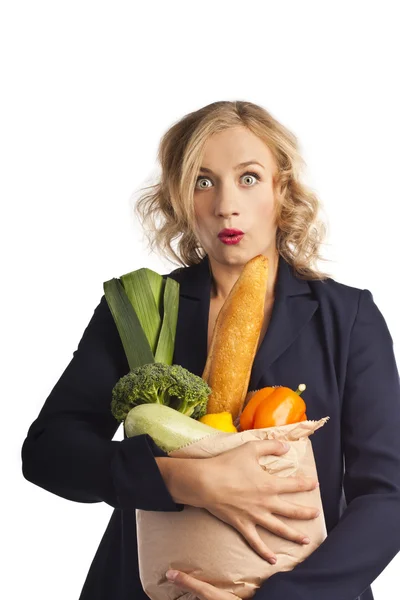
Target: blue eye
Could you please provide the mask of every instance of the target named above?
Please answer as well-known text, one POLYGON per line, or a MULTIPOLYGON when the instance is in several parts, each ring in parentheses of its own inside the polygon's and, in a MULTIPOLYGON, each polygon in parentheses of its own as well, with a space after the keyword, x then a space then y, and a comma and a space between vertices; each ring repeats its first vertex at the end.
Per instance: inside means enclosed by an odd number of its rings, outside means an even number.
MULTIPOLYGON (((253 172, 246 172, 240 177, 243 177, 247 175, 253 176, 255 178, 259 181, 261 178, 257 173, 253 172)), ((212 181, 211 180, 210 178, 203 175, 204 176, 199 176, 196 181, 196 185, 197 184, 199 180, 204 179, 212 181)), ((208 189, 204 187, 203 187, 202 189, 208 189)), ((252 186, 246 186, 249 187, 254 187, 252 186)))

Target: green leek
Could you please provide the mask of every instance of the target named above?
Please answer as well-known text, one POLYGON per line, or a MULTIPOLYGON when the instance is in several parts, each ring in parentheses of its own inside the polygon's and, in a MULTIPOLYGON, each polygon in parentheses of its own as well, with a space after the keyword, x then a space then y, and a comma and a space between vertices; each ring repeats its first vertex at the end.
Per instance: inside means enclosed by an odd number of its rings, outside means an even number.
POLYGON ((142 268, 126 274, 117 279, 113 278, 103 284, 106 299, 120 335, 129 366, 131 370, 142 365, 154 362, 161 362, 172 366, 179 304, 179 283, 170 278, 164 279, 161 275, 147 268, 142 268))

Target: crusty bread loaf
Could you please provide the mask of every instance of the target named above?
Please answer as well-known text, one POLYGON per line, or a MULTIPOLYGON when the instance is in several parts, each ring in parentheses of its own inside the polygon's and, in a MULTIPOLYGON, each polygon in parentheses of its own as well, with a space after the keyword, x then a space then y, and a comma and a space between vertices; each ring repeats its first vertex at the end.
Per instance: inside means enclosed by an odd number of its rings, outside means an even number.
POLYGON ((240 413, 245 400, 252 367, 257 348, 264 317, 265 301, 268 278, 268 259, 263 255, 257 255, 246 263, 238 279, 232 288, 217 317, 204 371, 202 377, 212 389, 207 406, 207 413, 217 413, 227 411, 231 413, 234 421, 240 413))

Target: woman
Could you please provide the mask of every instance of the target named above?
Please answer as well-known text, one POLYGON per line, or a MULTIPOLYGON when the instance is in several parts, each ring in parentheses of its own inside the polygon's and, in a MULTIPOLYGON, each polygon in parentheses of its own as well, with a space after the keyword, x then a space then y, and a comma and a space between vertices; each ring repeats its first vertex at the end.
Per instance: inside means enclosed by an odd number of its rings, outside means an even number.
MULTIPOLYGON (((370 585, 400 549, 400 388, 391 335, 370 291, 340 284, 315 268, 325 228, 318 218, 319 200, 300 180, 302 161, 295 136, 259 106, 246 102, 216 102, 184 117, 167 132, 160 143, 161 181, 137 202, 137 212, 149 234, 149 241, 183 266, 167 274, 181 283, 174 361, 200 376, 203 370, 216 317, 246 262, 258 253, 269 257, 270 270, 264 322, 248 388, 254 390, 269 385, 285 385, 295 389, 300 382, 307 382, 307 417, 314 420, 329 415, 330 421, 313 435, 313 445, 328 536, 322 544, 291 572, 279 572, 264 582, 253 597, 262 600, 373 600, 370 585), (227 243, 223 230, 233 228, 244 232, 232 243, 227 243), (171 245, 178 238, 177 252, 171 245)), ((118 426, 110 411, 111 389, 129 369, 118 332, 103 295, 71 360, 30 429, 22 449, 23 475, 30 481, 65 498, 81 502, 106 502, 115 508, 83 587, 80 600, 146 599, 138 574, 135 509, 177 511, 186 505, 201 506, 237 529, 260 555, 274 563, 273 551, 262 544, 256 524, 297 543, 305 543, 303 532, 283 524, 279 516, 308 520, 317 516, 309 506, 299 507, 279 497, 281 493, 312 490, 317 482, 294 478, 281 478, 264 473, 264 483, 260 490, 259 455, 286 452, 278 441, 256 442, 208 459, 171 459, 146 435, 111 441, 118 426)), ((238 597, 180 572, 174 583, 202 600, 227 600, 238 597)))

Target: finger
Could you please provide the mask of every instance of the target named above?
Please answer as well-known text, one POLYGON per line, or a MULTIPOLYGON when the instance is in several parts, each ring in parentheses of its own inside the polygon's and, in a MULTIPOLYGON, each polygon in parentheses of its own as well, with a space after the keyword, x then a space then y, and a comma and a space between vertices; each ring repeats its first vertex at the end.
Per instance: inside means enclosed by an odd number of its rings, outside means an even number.
POLYGON ((177 575, 172 582, 184 591, 191 592, 196 595, 199 600, 234 600, 239 597, 229 592, 221 590, 206 582, 197 579, 181 571, 177 571, 177 575))
POLYGON ((265 528, 276 535, 283 538, 297 543, 302 544, 304 540, 308 539, 306 534, 295 529, 289 526, 282 522, 279 518, 269 515, 266 519, 258 519, 257 524, 265 528))
POLYGON ((275 553, 263 542, 256 528, 253 524, 249 523, 245 526, 240 523, 235 524, 236 529, 241 533, 253 550, 263 558, 272 564, 275 564, 277 560, 275 553))
POLYGON ((289 444, 286 448, 286 444, 278 440, 256 440, 258 441, 253 441, 247 442, 255 445, 256 454, 258 458, 262 456, 270 454, 279 455, 286 453, 289 448, 289 444))
POLYGON ((305 491, 310 491, 315 489, 319 485, 316 477, 310 477, 302 476, 304 477, 295 476, 297 477, 289 476, 287 477, 280 477, 276 481, 276 485, 279 489, 278 493, 296 492, 305 491))
POLYGON ((280 500, 281 501, 275 505, 277 506, 271 506, 270 509, 271 513, 282 516, 294 519, 313 519, 319 516, 320 512, 319 508, 313 507, 308 507, 298 504, 280 500))

